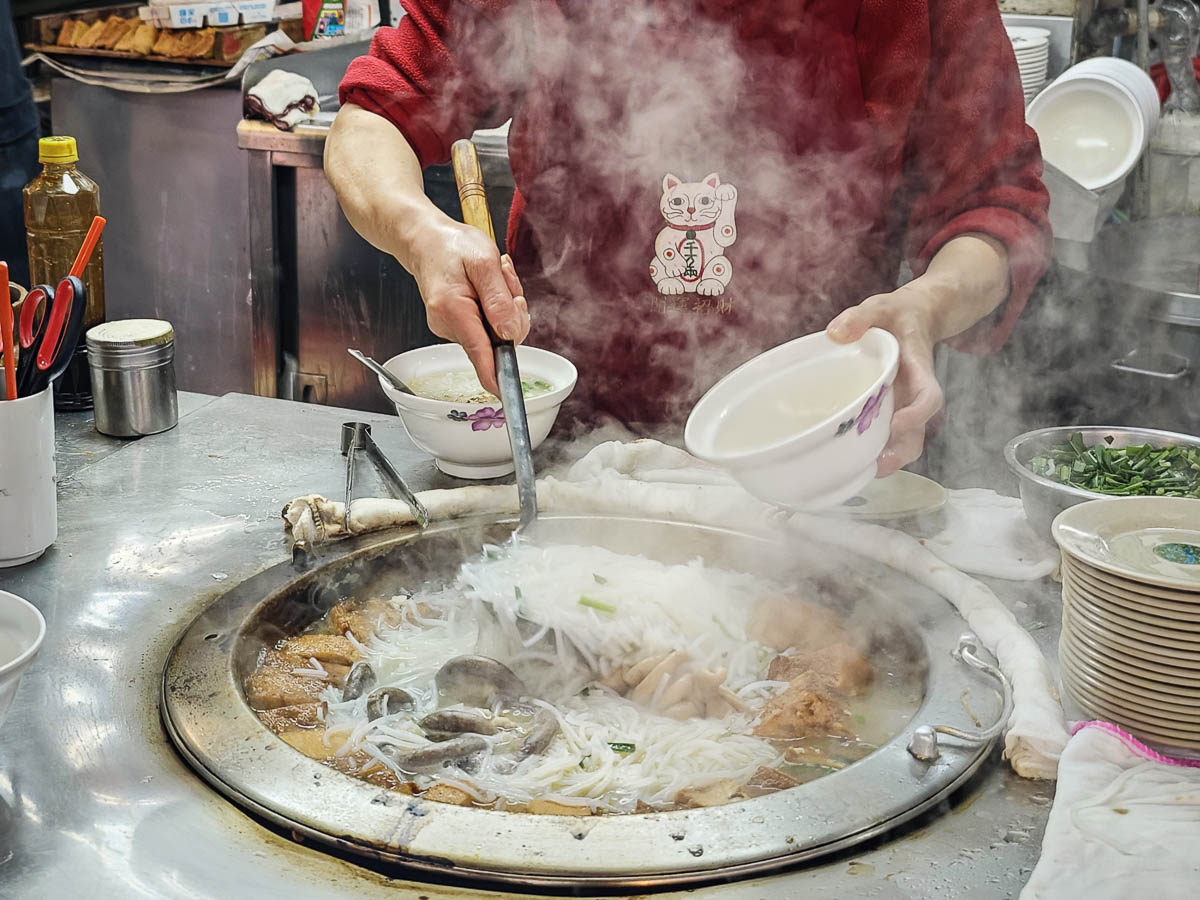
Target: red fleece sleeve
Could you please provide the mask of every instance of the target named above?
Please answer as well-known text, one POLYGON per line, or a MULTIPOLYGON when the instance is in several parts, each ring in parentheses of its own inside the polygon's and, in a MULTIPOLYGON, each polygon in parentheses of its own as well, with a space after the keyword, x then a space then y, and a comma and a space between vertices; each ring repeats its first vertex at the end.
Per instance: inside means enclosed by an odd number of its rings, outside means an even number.
POLYGON ((508 14, 505 0, 402 0, 406 14, 395 28, 380 28, 372 41, 369 54, 352 61, 339 87, 340 103, 352 103, 388 119, 402 131, 424 166, 447 162, 451 144, 481 128, 497 127, 512 116, 516 87, 522 80, 517 70, 520 53, 510 35, 518 33, 516 19, 508 14))
POLYGON ((915 274, 920 275, 940 248, 953 237, 979 232, 1000 241, 1007 249, 1011 274, 1011 293, 1004 307, 950 342, 959 349, 984 353, 1000 348, 1011 332, 1035 286, 1046 270, 1053 246, 1048 217, 1049 196, 1041 180, 1042 158, 1036 134, 1025 123, 1023 96, 1014 54, 994 0, 928 0, 931 64, 924 97, 917 107, 906 144, 906 174, 911 202, 905 253, 915 274))

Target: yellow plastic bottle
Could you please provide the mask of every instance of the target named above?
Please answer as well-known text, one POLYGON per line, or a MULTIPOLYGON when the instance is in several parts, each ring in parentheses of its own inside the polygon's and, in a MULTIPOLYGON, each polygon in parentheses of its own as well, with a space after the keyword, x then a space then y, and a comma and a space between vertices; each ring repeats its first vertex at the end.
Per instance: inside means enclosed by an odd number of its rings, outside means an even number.
MULTIPOLYGON (((68 274, 94 218, 101 213, 99 186, 76 168, 78 154, 75 138, 65 136, 41 138, 39 145, 39 160, 43 167, 42 172, 24 188, 24 211, 32 285, 43 284, 55 285, 68 274)), ((84 409, 91 407, 90 378, 82 336, 75 358, 56 386, 56 404, 57 408, 84 409)), ((87 293, 84 330, 105 320, 103 253, 101 241, 96 246, 82 277, 87 293)))

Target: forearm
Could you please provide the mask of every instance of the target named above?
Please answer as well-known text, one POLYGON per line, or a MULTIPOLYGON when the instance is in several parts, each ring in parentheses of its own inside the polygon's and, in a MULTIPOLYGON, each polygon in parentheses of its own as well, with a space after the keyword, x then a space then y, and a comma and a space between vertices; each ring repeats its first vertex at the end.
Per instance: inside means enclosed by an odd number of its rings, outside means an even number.
POLYGON ((325 173, 350 224, 366 240, 377 248, 392 255, 409 271, 413 271, 417 253, 415 248, 421 234, 433 224, 448 219, 425 195, 421 167, 417 156, 402 133, 386 119, 353 105, 347 105, 339 111, 326 142, 324 160, 325 173))
POLYGON ((930 336, 934 342, 944 341, 967 330, 997 309, 1010 295, 1010 280, 1008 256, 1003 244, 985 235, 970 234, 957 237, 946 243, 931 260, 926 272, 908 286, 921 289, 914 293, 924 305, 930 336))

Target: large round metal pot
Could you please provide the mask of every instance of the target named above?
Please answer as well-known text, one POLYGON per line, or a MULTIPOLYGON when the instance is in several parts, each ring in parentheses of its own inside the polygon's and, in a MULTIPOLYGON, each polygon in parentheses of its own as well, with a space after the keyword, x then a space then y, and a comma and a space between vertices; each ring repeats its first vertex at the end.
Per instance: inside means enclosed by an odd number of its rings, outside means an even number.
POLYGON ((800 787, 719 807, 623 816, 559 817, 450 806, 391 792, 339 773, 297 752, 265 728, 245 701, 242 684, 263 647, 303 628, 383 570, 404 572, 413 585, 446 580, 464 558, 511 534, 515 521, 467 521, 356 539, 299 568, 283 563, 237 586, 197 618, 177 643, 163 675, 162 713, 168 732, 197 772, 236 804, 327 846, 433 873, 531 885, 603 887, 681 883, 733 877, 774 869, 839 849, 879 834, 940 801, 973 774, 986 758, 992 741, 944 741, 926 762, 907 749, 923 725, 973 727, 966 706, 985 723, 997 719, 1001 704, 993 686, 952 656, 964 623, 943 599, 892 570, 825 548, 676 523, 601 517, 544 517, 538 524, 537 540, 587 544, 675 563, 702 557, 706 563, 782 579, 820 573, 854 587, 855 602, 868 604, 872 620, 889 630, 924 676, 925 694, 917 714, 892 740, 858 763, 800 787))

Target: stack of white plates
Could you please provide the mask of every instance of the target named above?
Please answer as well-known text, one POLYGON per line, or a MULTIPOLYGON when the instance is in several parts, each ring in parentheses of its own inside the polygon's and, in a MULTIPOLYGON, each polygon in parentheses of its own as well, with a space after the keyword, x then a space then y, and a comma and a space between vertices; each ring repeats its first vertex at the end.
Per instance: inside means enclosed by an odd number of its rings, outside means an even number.
POLYGON ((1049 62, 1050 32, 1043 28, 1009 26, 1007 30, 1015 52, 1025 98, 1027 105, 1046 83, 1049 62))
POLYGON ((1146 741, 1171 747, 1200 749, 1200 500, 1150 497, 1092 501, 1067 509, 1054 521, 1053 534, 1063 552, 1063 619, 1059 650, 1063 685, 1085 714, 1112 722, 1146 741))

